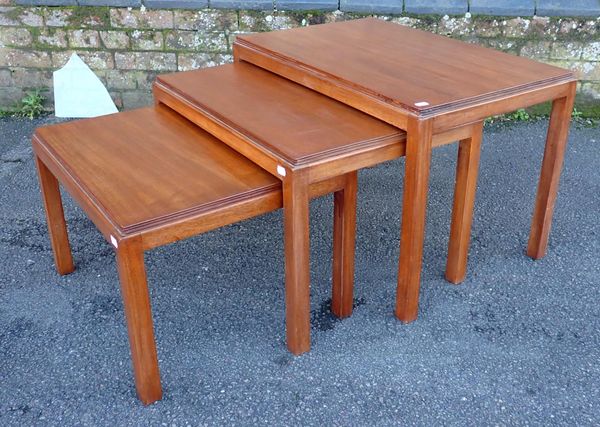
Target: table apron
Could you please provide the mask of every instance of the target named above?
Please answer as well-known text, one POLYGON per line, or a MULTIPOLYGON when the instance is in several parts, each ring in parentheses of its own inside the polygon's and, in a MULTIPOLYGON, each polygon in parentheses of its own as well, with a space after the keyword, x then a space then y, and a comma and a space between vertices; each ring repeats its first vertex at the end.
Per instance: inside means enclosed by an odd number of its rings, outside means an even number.
POLYGON ((545 102, 561 98, 567 97, 569 93, 571 85, 576 83, 573 81, 569 81, 549 86, 525 91, 516 95, 512 95, 491 101, 486 101, 479 104, 439 115, 434 117, 434 134, 435 134, 469 123, 480 121, 492 116, 498 115, 545 102))

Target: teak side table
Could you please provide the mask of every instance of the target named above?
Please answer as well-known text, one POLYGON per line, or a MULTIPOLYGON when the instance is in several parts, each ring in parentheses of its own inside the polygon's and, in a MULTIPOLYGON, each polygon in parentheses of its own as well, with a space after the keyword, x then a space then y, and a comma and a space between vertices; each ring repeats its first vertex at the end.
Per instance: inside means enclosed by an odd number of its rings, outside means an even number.
POLYGON ((424 233, 426 202, 432 143, 441 135, 453 134, 460 141, 457 168, 457 190, 455 196, 446 277, 450 282, 459 283, 464 279, 477 175, 481 125, 475 125, 488 117, 551 100, 552 110, 531 228, 527 252, 530 257, 537 259, 545 255, 567 138, 576 87, 576 79, 571 71, 372 18, 363 19, 260 34, 238 36, 234 44, 234 60, 249 62, 345 103, 406 131, 407 139, 396 314, 404 322, 414 321, 417 316, 424 233))
MULTIPOLYGON (((310 350, 310 317, 309 214, 308 187, 315 182, 354 172, 360 169, 403 156, 405 152, 405 132, 337 101, 250 64, 240 62, 219 67, 157 76, 154 86, 155 101, 168 106, 209 132, 278 178, 283 182, 283 195, 286 266, 286 306, 287 346, 292 353, 299 354, 310 350)), ((438 145, 465 138, 480 129, 480 124, 476 123, 458 131, 437 135, 431 144, 438 145)), ((352 309, 352 294, 346 294, 341 313, 348 316, 352 309)), ((458 235, 467 235, 470 224, 466 221, 457 225, 458 235)), ((475 161, 472 153, 478 154, 478 150, 467 150, 464 155, 467 162, 475 161)), ((347 269, 343 273, 346 280, 352 280, 353 270, 347 269)), ((464 188, 456 188, 456 194, 465 194, 464 188)), ((349 251, 354 249, 347 247, 339 250, 349 251)))
MULTIPOLYGON (((71 273, 74 267, 63 210, 59 184, 69 192, 115 250, 127 325, 137 394, 145 405, 161 399, 162 393, 149 294, 144 263, 144 251, 281 208, 282 204, 281 182, 221 142, 165 106, 156 106, 99 117, 37 128, 32 140, 56 268, 60 275, 71 273)), ((352 294, 352 280, 339 280, 354 264, 354 232, 356 189, 356 173, 349 174, 313 184, 309 190, 310 198, 334 192, 334 212, 333 299, 340 307, 346 293, 352 294)))

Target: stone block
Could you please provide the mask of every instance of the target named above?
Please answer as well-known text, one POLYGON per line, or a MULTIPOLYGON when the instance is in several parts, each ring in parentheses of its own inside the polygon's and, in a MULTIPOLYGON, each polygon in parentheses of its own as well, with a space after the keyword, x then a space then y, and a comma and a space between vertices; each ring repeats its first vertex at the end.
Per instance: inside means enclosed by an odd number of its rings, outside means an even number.
POLYGON ((131 109, 149 106, 153 104, 153 99, 151 91, 123 91, 121 95, 124 110, 125 109, 131 109))
POLYGON ((101 47, 100 38, 99 33, 95 30, 91 30, 79 29, 77 30, 70 30, 68 33, 69 46, 73 48, 97 48, 101 47))
POLYGON ((145 70, 168 71, 175 71, 177 68, 177 61, 175 53, 153 52, 117 52, 115 55, 115 61, 117 69, 126 70, 145 70))
POLYGON ((0 87, 0 106, 7 109, 12 108, 16 108, 21 100, 25 96, 24 91, 20 88, 12 86, 10 87, 0 87))
POLYGON ((107 9, 103 7, 81 7, 75 10, 77 13, 72 14, 68 19, 68 26, 75 28, 105 28, 109 26, 109 14, 107 9))
POLYGON ((162 50, 163 46, 163 36, 162 32, 133 30, 135 31, 131 32, 130 38, 132 47, 136 50, 162 50))
POLYGON ((571 68, 575 71, 577 75, 580 80, 593 81, 600 81, 600 62, 574 62, 571 68))
POLYGON ((137 89, 137 75, 139 72, 135 71, 113 70, 107 70, 105 77, 108 90, 109 89, 137 89))
POLYGON ((520 51, 520 55, 526 57, 534 59, 546 59, 551 57, 551 51, 552 47, 550 42, 534 41, 530 41, 523 46, 520 51))
POLYGON ((473 26, 473 32, 475 36, 482 37, 498 37, 502 35, 503 28, 500 22, 496 19, 480 19, 478 18, 473 26))
MULTIPOLYGON (((115 68, 115 64, 112 53, 104 51, 79 51, 77 53, 86 64, 93 70, 100 70, 113 69, 115 68)), ((71 56, 73 52, 71 49, 66 51, 52 52, 52 66, 55 68, 59 68, 63 67, 71 56)))
POLYGON ((109 91, 109 96, 110 94, 111 98, 115 104, 118 109, 122 109, 123 107, 123 103, 121 93, 117 91, 109 91))
POLYGON ((67 33, 63 29, 50 27, 44 27, 40 32, 37 38, 37 44, 43 47, 52 47, 65 48, 68 46, 67 37, 67 33))
POLYGON ((472 31, 471 20, 463 17, 452 17, 445 15, 440 19, 437 31, 440 35, 441 34, 454 37, 464 37, 470 35, 472 31))
POLYGON ((596 41, 594 42, 590 42, 585 44, 582 50, 582 59, 592 61, 600 61, 600 41, 596 41))
POLYGON ((269 30, 270 31, 282 30, 286 29, 297 28, 301 24, 292 16, 280 13, 279 14, 267 15, 266 20, 269 30))
POLYGON ((275 14, 271 11, 240 11, 239 24, 239 32, 245 33, 252 32, 257 32, 272 31, 275 27, 288 28, 292 28, 298 26, 299 24, 297 20, 284 13, 279 13, 275 14))
POLYGON ((19 17, 20 22, 24 25, 34 27, 40 27, 44 26, 44 21, 43 16, 45 16, 45 11, 48 9, 43 8, 39 8, 29 8, 22 10, 21 14, 19 17))
POLYGON ((340 0, 340 10, 344 12, 374 13, 389 13, 400 14, 403 10, 403 0, 340 0))
POLYGON ((174 27, 177 29, 201 31, 205 33, 225 31, 233 32, 238 30, 238 16, 235 11, 219 10, 210 9, 208 10, 193 11, 187 10, 174 11, 174 27))
POLYGON ((158 73, 149 71, 142 72, 135 72, 135 77, 138 89, 148 90, 152 90, 152 85, 155 80, 158 73))
POLYGON ((503 20, 504 32, 504 36, 514 38, 521 38, 525 36, 529 33, 532 28, 532 20, 518 17, 504 21, 503 20))
POLYGON ((473 14, 505 16, 533 16, 535 13, 535 4, 534 0, 470 0, 470 6, 469 11, 473 14))
POLYGON ((68 26, 70 22, 70 19, 73 14, 73 9, 47 9, 45 12, 45 20, 46 26, 63 27, 68 26))
POLYGON ((0 47, 7 46, 18 46, 16 47, 30 46, 32 42, 32 36, 30 32, 25 28, 4 27, 0 27, 0 47))
POLYGON ((561 42, 557 41, 553 43, 550 57, 554 59, 577 60, 581 58, 583 45, 578 42, 561 42))
POLYGON ((557 25, 556 21, 551 20, 549 17, 544 17, 534 16, 531 20, 530 26, 528 30, 529 35, 533 38, 542 40, 551 38, 555 39, 555 35, 558 31, 559 26, 557 25))
POLYGON ((385 20, 386 22, 390 22, 396 24, 413 28, 417 28, 420 23, 420 19, 416 17, 402 16, 381 16, 378 18, 385 20))
POLYGON ((12 68, 12 81, 15 86, 22 88, 47 88, 52 87, 53 81, 52 72, 47 70, 36 70, 24 68, 12 68))
POLYGON ((555 60, 544 60, 543 62, 562 68, 572 70, 578 80, 593 81, 600 80, 600 63, 575 61, 555 60))
POLYGON ((18 26, 21 22, 14 16, 16 8, 12 7, 6 7, 0 6, 0 26, 18 26))
POLYGON ((110 10, 110 22, 112 27, 119 28, 148 29, 164 29, 173 28, 173 12, 169 10, 133 10, 122 8, 110 10))
POLYGON ((227 52, 229 49, 229 44, 228 39, 224 33, 210 33, 206 34, 195 31, 173 30, 165 34, 165 41, 166 49, 171 50, 190 50, 210 52, 227 52))
POLYGON ((0 67, 16 67, 39 68, 50 68, 52 65, 50 55, 46 52, 38 52, 26 50, 13 49, 0 47, 0 67))
POLYGON ((99 31, 100 37, 106 49, 128 49, 130 45, 130 41, 129 36, 126 32, 122 31, 99 31))
POLYGON ((188 70, 203 68, 216 66, 232 62, 234 58, 229 54, 220 54, 198 53, 180 53, 178 56, 178 71, 190 71, 188 70))
POLYGON ((591 16, 596 17, 600 16, 600 1, 596 0, 571 0, 567 1, 561 0, 537 0, 537 7, 536 14, 542 16, 591 16))
POLYGON ((468 0, 404 0, 404 6, 406 13, 425 14, 449 14, 453 15, 464 14, 468 11, 468 0))
POLYGON ((0 69, 0 87, 9 86, 13 85, 12 84, 12 74, 10 70, 6 69, 0 69))
POLYGON ((518 46, 517 42, 513 40, 499 39, 480 39, 480 40, 484 46, 488 47, 505 52, 517 55, 518 46))
POLYGON ((597 83, 584 83, 581 87, 581 93, 588 98, 590 98, 594 100, 600 100, 600 82, 595 82, 597 83))

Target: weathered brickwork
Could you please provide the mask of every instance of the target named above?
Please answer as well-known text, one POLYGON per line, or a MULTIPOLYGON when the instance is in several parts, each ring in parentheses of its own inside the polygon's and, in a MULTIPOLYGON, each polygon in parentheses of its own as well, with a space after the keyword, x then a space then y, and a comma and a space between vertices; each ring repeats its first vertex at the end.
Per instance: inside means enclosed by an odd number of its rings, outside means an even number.
MULTIPOLYGON (((10 109, 31 89, 41 89, 47 93, 48 107, 52 106, 52 71, 63 66, 73 51, 77 52, 104 82, 119 107, 127 109, 151 103, 151 84, 157 73, 214 66, 232 61, 231 46, 237 34, 282 29, 357 18, 365 15, 347 12, 284 12, 217 9, 158 9, 107 7, 39 7, 17 6, 4 0, 0 1, 0 109, 10 109)), ((578 102, 578 109, 600 115, 600 18, 588 17, 575 18, 545 17, 508 17, 472 16, 468 13, 459 16, 412 15, 404 16, 395 15, 377 16, 382 19, 528 57, 574 70, 580 80, 578 102)))

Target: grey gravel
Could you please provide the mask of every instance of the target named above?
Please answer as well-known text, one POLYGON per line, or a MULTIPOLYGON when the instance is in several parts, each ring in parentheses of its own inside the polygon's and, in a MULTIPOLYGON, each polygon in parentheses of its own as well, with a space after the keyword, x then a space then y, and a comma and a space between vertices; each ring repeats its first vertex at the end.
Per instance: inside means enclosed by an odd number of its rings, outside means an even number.
POLYGON ((311 206, 312 352, 297 358, 287 353, 284 340, 284 272, 281 212, 273 213, 148 252, 146 256, 164 393, 163 401, 144 408, 135 397, 123 311, 112 250, 75 204, 67 198, 66 211, 77 270, 65 278, 55 274, 29 142, 34 126, 58 120, 51 117, 35 120, 0 119, 0 425, 153 425, 597 425, 600 419, 600 129, 573 126, 547 257, 535 262, 524 255, 547 121, 486 127, 467 278, 461 286, 452 286, 443 279, 455 167, 456 145, 435 149, 433 155, 419 318, 407 326, 393 318, 400 221, 403 161, 395 161, 360 172, 355 307, 353 316, 340 322, 329 315, 331 262, 332 204, 330 196, 314 201, 311 206))

